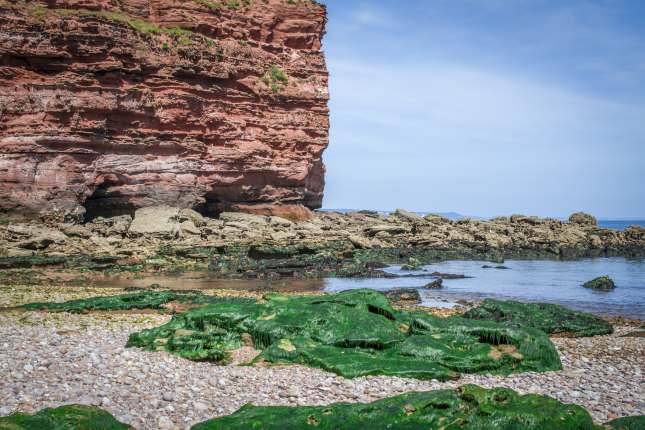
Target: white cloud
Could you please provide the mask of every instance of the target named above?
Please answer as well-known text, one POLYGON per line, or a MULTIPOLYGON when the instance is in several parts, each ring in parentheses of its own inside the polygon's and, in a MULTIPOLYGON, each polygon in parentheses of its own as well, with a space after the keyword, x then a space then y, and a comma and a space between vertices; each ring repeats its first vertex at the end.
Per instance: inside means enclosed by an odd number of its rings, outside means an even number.
POLYGON ((365 3, 359 6, 349 14, 355 23, 363 26, 386 27, 392 26, 393 22, 392 18, 383 10, 373 4, 365 3))
POLYGON ((642 126, 645 107, 574 92, 556 85, 530 80, 502 71, 491 71, 467 65, 440 63, 378 64, 333 59, 330 63, 331 78, 332 144, 327 154, 330 206, 378 207, 384 199, 393 205, 421 209, 443 209, 479 213, 492 205, 496 213, 522 211, 546 215, 563 215, 579 208, 610 215, 613 207, 630 206, 627 200, 645 200, 645 192, 641 187, 634 193, 615 194, 616 188, 629 181, 645 181, 645 130, 642 126), (357 170, 356 159, 371 167, 357 170), (438 208, 432 203, 439 195, 443 206, 438 208))

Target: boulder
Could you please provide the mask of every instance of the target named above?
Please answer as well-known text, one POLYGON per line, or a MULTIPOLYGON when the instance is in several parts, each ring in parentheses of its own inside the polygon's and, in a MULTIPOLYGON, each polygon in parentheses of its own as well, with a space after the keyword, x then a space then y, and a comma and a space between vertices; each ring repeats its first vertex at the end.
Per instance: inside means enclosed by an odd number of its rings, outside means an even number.
POLYGON ((200 229, 195 225, 193 221, 187 220, 180 223, 180 231, 181 235, 200 235, 201 233, 200 229))
POLYGON ((16 247, 31 250, 42 250, 47 248, 52 244, 62 244, 66 242, 68 238, 65 234, 57 230, 39 227, 34 227, 29 230, 30 235, 26 239, 22 240, 16 244, 16 247))
POLYGON ((423 287, 426 289, 441 289, 443 286, 443 279, 441 278, 434 280, 423 287))
POLYGON ((178 220, 179 216, 179 209, 167 206, 157 206, 155 207, 149 207, 138 209, 132 222, 129 227, 128 234, 133 237, 143 236, 147 235, 158 238, 175 238, 179 234, 180 228, 178 220))
POLYGON ((187 221, 191 221, 195 226, 200 227, 206 225, 206 219, 198 212, 189 208, 185 208, 187 209, 182 209, 179 213, 179 221, 182 222, 187 221))
POLYGON ((393 215, 395 217, 403 220, 408 222, 415 223, 423 222, 424 218, 421 216, 413 212, 408 211, 403 209, 396 209, 396 210, 393 215))
POLYGON ((350 235, 348 238, 349 240, 356 248, 361 249, 370 249, 372 248, 372 244, 370 239, 366 237, 357 235, 350 235))
POLYGON ((399 288, 383 292, 390 302, 394 302, 408 304, 420 304, 422 300, 420 294, 418 290, 413 288, 399 288))
POLYGON ((91 236, 91 231, 84 226, 80 225, 65 225, 61 227, 61 231, 65 234, 70 237, 77 237, 86 239, 91 236))
POLYGON ((573 214, 569 218, 569 222, 573 224, 583 225, 587 225, 596 226, 597 224, 597 219, 591 215, 583 212, 578 212, 573 214))
POLYGON ((615 289, 615 284, 611 278, 607 276, 602 276, 587 282, 583 286, 583 287, 601 291, 609 291, 615 289))
POLYGON ((450 219, 445 217, 441 215, 431 213, 427 215, 423 218, 427 221, 429 221, 435 223, 453 223, 450 219))

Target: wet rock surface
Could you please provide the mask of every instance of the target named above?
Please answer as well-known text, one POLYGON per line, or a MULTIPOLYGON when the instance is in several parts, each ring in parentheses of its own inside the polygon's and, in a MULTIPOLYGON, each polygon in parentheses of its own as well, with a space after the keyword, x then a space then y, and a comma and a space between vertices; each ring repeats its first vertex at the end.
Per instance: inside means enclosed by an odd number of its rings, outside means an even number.
POLYGON ((560 305, 541 303, 530 303, 526 304, 515 301, 503 301, 491 299, 486 299, 483 303, 471 309, 464 314, 464 318, 502 322, 511 326, 536 328, 546 333, 577 337, 611 334, 613 330, 612 325, 603 319, 592 314, 574 311, 560 305))
POLYGON ((192 430, 241 430, 251 428, 270 430, 292 429, 297 430, 309 429, 314 426, 324 430, 369 428, 376 429, 425 429, 442 428, 443 423, 458 423, 459 428, 497 430, 519 428, 526 430, 550 429, 554 430, 599 429, 585 410, 575 405, 566 405, 544 396, 519 396, 514 391, 506 389, 487 390, 473 385, 466 385, 453 390, 442 390, 419 393, 410 393, 367 404, 336 404, 320 407, 304 407, 296 408, 247 406, 230 416, 219 418, 196 425, 192 430))
POLYGON ((135 430, 131 427, 118 421, 108 413, 94 406, 80 405, 66 405, 55 408, 46 408, 34 414, 17 413, 6 417, 0 417, 0 428, 10 430, 42 430, 57 429, 80 430, 135 430))
POLYGON ((609 291, 614 290, 616 286, 613 280, 607 276, 604 276, 594 279, 583 284, 583 287, 601 291, 609 291))

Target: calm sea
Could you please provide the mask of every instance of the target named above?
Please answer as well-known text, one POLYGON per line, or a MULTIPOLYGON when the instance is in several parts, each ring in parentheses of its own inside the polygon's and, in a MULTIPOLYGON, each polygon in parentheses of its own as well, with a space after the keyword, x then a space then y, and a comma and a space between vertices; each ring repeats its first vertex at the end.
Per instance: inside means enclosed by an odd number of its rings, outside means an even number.
POLYGON ((447 261, 426 266, 425 271, 403 272, 396 266, 387 269, 390 273, 403 274, 413 274, 419 276, 388 279, 325 279, 325 289, 329 291, 339 291, 356 288, 371 288, 379 290, 386 290, 396 288, 419 288, 426 305, 450 307, 459 299, 480 299, 488 297, 534 302, 558 303, 578 310, 607 315, 619 315, 645 319, 645 260, 630 260, 622 258, 598 258, 577 261, 519 260, 507 260, 504 264, 509 270, 491 269, 483 269, 484 265, 494 265, 489 262, 475 261, 447 261), (433 279, 428 275, 435 271, 445 273, 461 274, 473 277, 468 279, 444 280, 442 290, 428 290, 421 288, 433 279), (601 275, 610 275, 617 285, 615 290, 608 292, 599 292, 582 287, 583 283, 601 275))
POLYGON ((600 227, 622 231, 628 227, 632 225, 637 225, 645 228, 645 220, 598 220, 598 224, 600 227))

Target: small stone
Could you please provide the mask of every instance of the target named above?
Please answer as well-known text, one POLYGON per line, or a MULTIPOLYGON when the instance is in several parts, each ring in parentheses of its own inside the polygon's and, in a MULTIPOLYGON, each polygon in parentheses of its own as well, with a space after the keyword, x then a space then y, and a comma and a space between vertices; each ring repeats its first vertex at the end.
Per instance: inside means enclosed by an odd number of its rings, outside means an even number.
POLYGON ((159 429, 164 430, 170 430, 174 428, 174 424, 169 418, 165 416, 162 416, 158 418, 157 423, 159 429))

